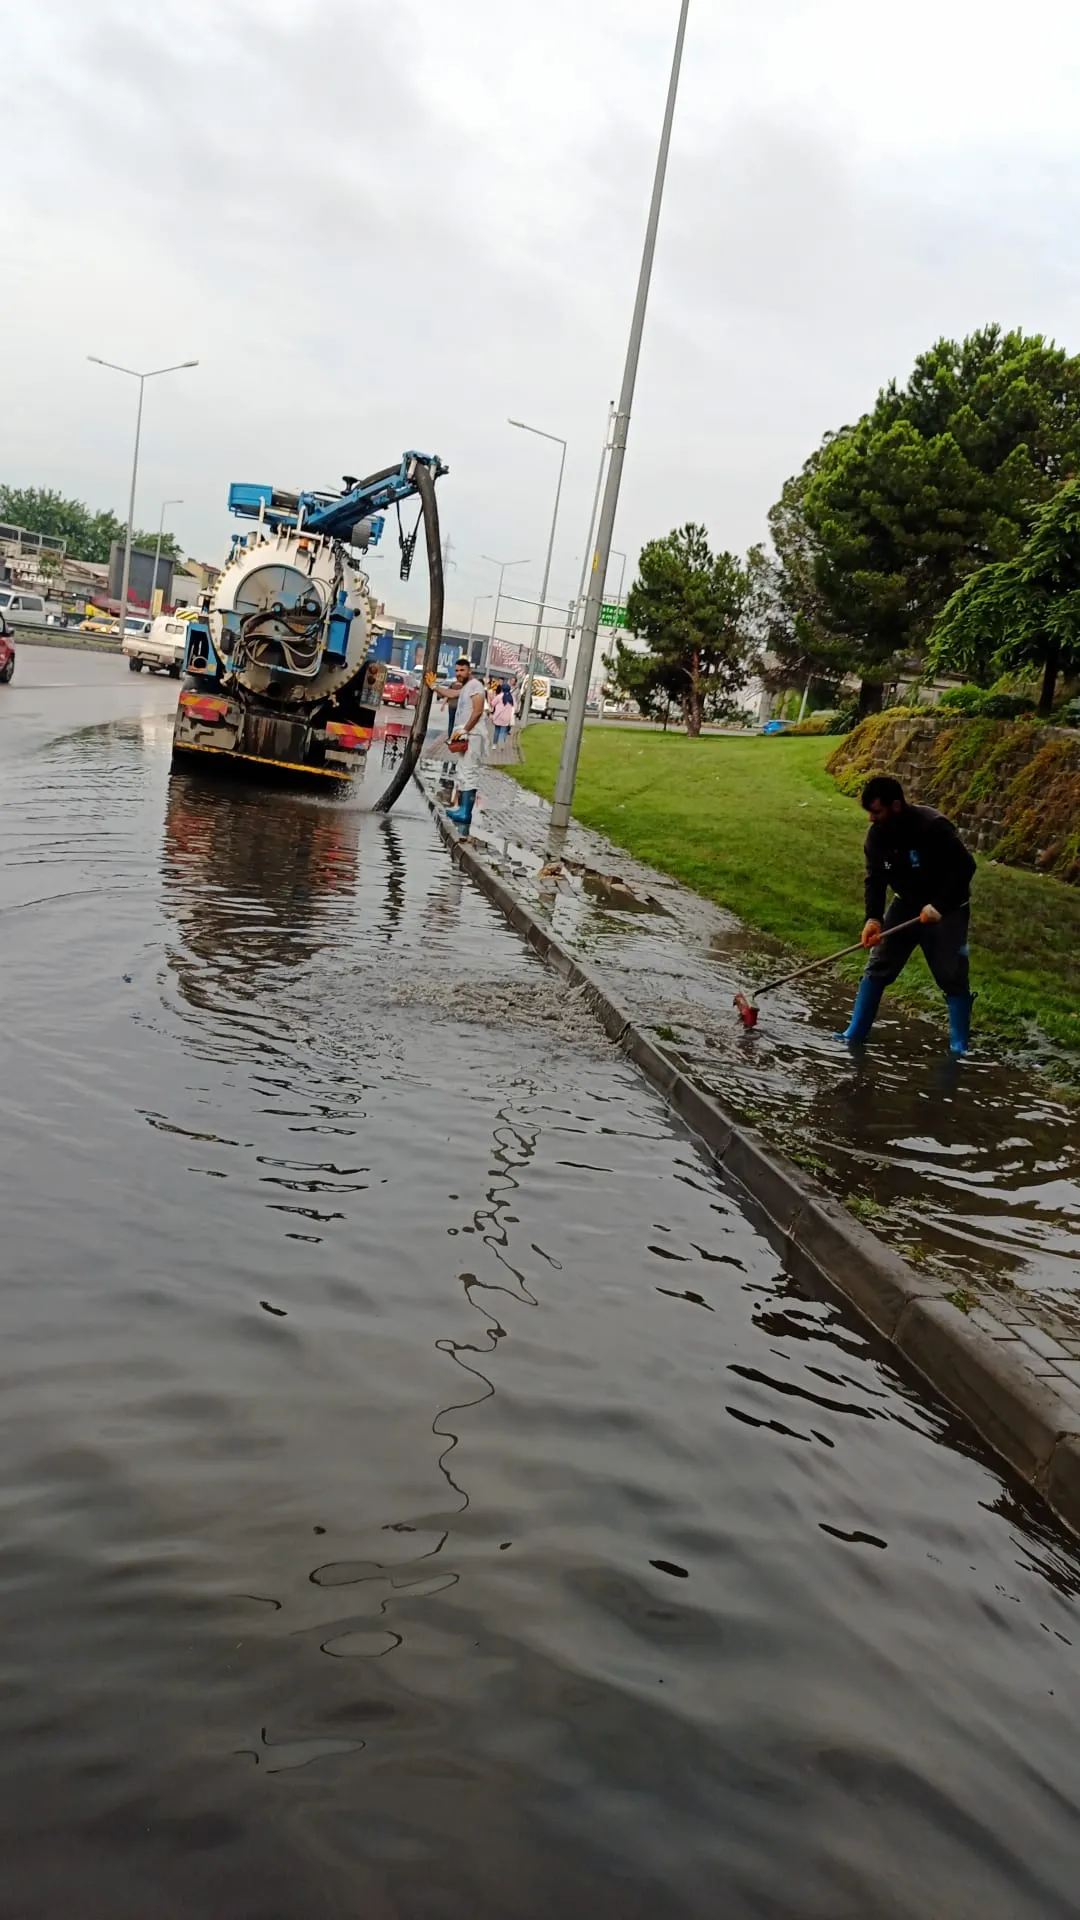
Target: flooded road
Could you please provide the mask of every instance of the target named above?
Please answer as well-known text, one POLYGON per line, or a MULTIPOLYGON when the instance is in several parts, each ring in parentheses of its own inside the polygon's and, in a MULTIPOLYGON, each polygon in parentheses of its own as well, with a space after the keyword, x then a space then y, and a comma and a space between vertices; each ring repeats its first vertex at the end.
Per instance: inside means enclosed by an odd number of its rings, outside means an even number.
POLYGON ((1080 1554, 837 1309, 805 1299, 656 1097, 445 858, 419 795, 384 822, 359 805, 169 777, 168 683, 126 686, 112 661, 88 725, 44 691, 17 742, 0 716, 0 926, 4 937, 0 1136, 5 1198, 0 1325, 0 1767, 6 1914, 25 1920, 354 1920, 705 1920, 1061 1920, 1079 1913, 1080 1554))
MULTIPOLYGON (((558 936, 602 975, 619 1000, 737 1117, 789 1154, 916 1264, 929 1263, 943 1278, 1026 1295, 1057 1313, 1063 1325, 1080 1336, 1080 1089, 1054 1086, 1050 1061, 1040 1074, 979 1044, 961 1063, 949 1056, 940 1001, 925 1015, 887 996, 869 1048, 849 1049, 834 1040, 850 1015, 854 987, 834 972, 813 975, 762 1000, 759 1026, 748 1034, 733 1013, 732 996, 798 964, 787 952, 708 901, 636 862, 598 836, 574 827, 577 860, 545 905, 558 936)), ((546 812, 530 793, 488 774, 489 806, 477 816, 479 843, 498 864, 530 881, 546 831, 546 812)))

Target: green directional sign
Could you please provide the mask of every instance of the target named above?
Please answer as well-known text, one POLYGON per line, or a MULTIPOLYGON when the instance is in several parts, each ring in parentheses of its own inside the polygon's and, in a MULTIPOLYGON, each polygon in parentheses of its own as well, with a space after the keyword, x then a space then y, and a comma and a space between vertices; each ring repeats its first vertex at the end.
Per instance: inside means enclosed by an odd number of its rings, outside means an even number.
POLYGON ((600 621, 601 626, 613 628, 626 627, 626 607, 619 603, 609 603, 605 602, 601 604, 600 621))

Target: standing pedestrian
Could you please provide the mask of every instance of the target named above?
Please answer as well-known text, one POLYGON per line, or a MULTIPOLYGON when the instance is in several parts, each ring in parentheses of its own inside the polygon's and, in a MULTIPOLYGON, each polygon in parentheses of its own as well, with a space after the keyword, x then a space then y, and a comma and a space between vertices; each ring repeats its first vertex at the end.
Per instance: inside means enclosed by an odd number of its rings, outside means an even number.
POLYGON ((455 679, 458 690, 456 722, 449 749, 457 757, 456 776, 459 793, 459 804, 446 817, 468 834, 476 799, 479 772, 486 756, 488 721, 484 684, 474 675, 472 664, 464 655, 456 663, 455 679))
POLYGON ((502 744, 509 736, 516 711, 516 705, 509 683, 504 680, 497 688, 492 698, 490 713, 493 727, 494 745, 502 744))
POLYGON ((977 864, 952 823, 931 807, 909 804, 899 781, 889 776, 874 776, 864 785, 860 803, 872 820, 865 842, 865 905, 867 917, 860 942, 872 954, 861 982, 849 1026, 840 1037, 857 1044, 867 1039, 886 988, 900 975, 917 946, 921 947, 933 977, 947 999, 951 1051, 963 1055, 969 1046, 973 997, 969 985, 969 893, 977 864), (889 932, 910 919, 918 923, 904 933, 889 932), (895 896, 886 909, 889 888, 895 896))

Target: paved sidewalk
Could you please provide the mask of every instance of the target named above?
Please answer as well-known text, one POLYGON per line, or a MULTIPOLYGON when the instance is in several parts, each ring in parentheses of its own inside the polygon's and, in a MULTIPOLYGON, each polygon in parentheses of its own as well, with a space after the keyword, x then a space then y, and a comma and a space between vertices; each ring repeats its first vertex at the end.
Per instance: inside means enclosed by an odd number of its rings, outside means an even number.
POLYGON ((559 873, 545 870, 549 806, 490 766, 484 773, 472 839, 474 850, 548 922, 563 944, 600 975, 630 1013, 732 1116, 784 1151, 912 1264, 944 1282, 955 1305, 1080 1409, 1080 1114, 1031 1076, 977 1050, 962 1063, 948 1056, 943 1020, 892 1007, 882 1021, 873 1047, 856 1056, 832 1037, 850 1006, 852 985, 826 972, 764 1001, 758 1031, 743 1030, 731 1005, 736 988, 785 971, 786 952, 718 907, 574 822, 559 873))

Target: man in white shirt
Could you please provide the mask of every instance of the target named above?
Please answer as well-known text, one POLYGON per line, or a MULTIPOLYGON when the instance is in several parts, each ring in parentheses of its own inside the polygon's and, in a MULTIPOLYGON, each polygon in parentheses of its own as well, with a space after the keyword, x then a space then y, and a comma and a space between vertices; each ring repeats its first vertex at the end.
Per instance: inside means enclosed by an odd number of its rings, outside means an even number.
POLYGON ((488 740, 488 721, 485 690, 468 659, 463 656, 455 664, 455 683, 458 690, 455 724, 450 744, 459 796, 459 805, 447 814, 447 818, 467 835, 476 801, 479 771, 485 760, 488 740))
POLYGON ((466 834, 473 819, 481 768, 488 755, 488 702, 482 684, 473 671, 473 663, 462 655, 454 669, 454 678, 459 688, 453 733, 450 737, 450 750, 454 756, 459 802, 446 818, 466 834), (461 745, 465 745, 465 753, 461 753, 461 745))

